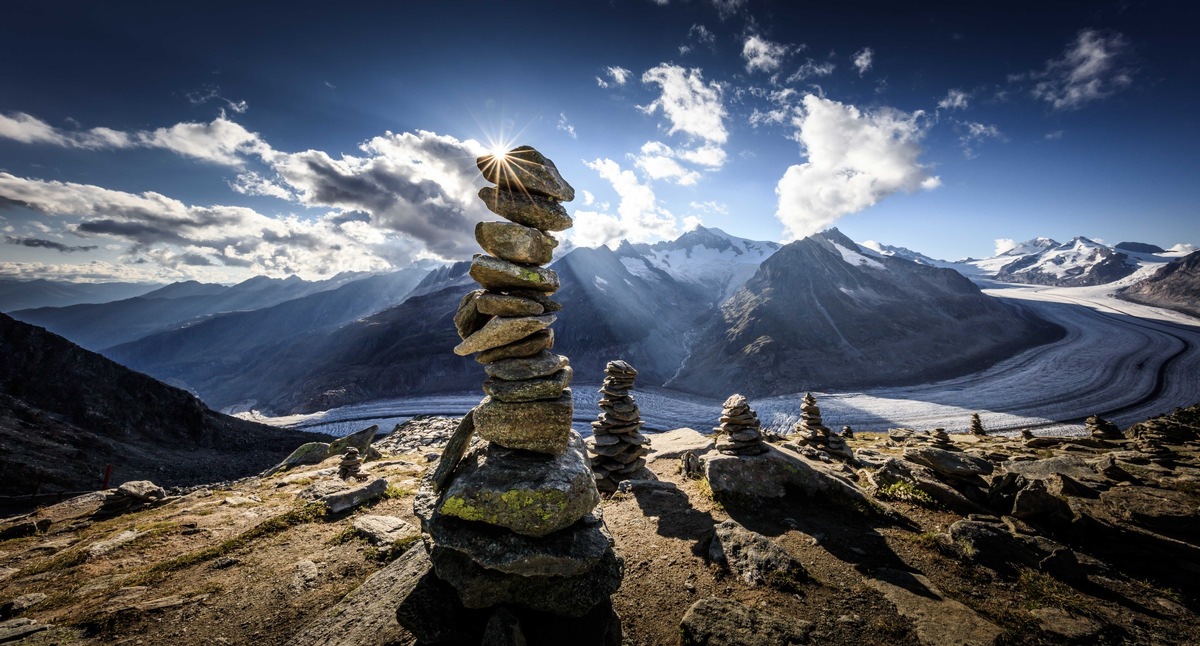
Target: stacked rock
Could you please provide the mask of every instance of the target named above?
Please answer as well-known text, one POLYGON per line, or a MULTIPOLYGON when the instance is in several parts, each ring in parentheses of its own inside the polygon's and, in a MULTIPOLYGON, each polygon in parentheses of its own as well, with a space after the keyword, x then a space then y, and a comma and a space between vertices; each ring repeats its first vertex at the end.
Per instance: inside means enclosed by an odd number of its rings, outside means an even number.
POLYGON ((360 473, 361 466, 363 462, 356 447, 351 446, 347 448, 338 466, 338 477, 343 480, 354 478, 355 479, 362 477, 360 473))
POLYGON ((793 426, 793 433, 797 442, 803 446, 828 447, 831 435, 831 430, 823 424, 822 415, 815 398, 811 393, 807 393, 802 399, 800 411, 800 420, 793 426))
POLYGON ((982 424, 981 418, 978 413, 972 413, 970 420, 970 426, 969 431, 972 435, 979 436, 986 436, 987 434, 982 424))
POLYGON ((948 433, 946 432, 944 428, 936 428, 931 432, 932 440, 932 446, 943 449, 949 449, 953 447, 953 444, 948 433))
POLYGON ((760 455, 768 450, 762 439, 761 426, 756 413, 750 407, 745 397, 735 393, 724 402, 722 415, 719 420, 720 425, 713 429, 718 436, 715 447, 720 453, 728 455, 760 455))
POLYGON ((841 435, 843 439, 854 439, 854 434, 853 430, 850 426, 846 425, 842 429, 841 435))
POLYGON ((597 420, 591 423, 595 435, 588 443, 588 449, 591 454, 591 462, 598 490, 606 492, 614 492, 621 481, 631 478, 645 469, 646 461, 644 457, 649 451, 649 440, 640 433, 641 422, 638 406, 629 393, 634 384, 637 372, 631 365, 622 360, 608 362, 606 366, 606 377, 599 392, 604 396, 598 401, 601 412, 597 420))
POLYGON ((480 157, 476 162, 486 179, 496 185, 478 193, 489 209, 509 222, 483 222, 476 227, 476 239, 489 255, 475 255, 469 273, 483 288, 464 296, 453 319, 463 342, 453 349, 460 356, 475 354, 488 376, 482 387, 487 396, 457 427, 433 476, 426 478, 414 504, 435 577, 413 590, 397 609, 397 618, 421 643, 446 641, 449 629, 458 638, 478 643, 487 623, 516 616, 517 630, 553 623, 552 617, 572 617, 594 627, 590 635, 610 634, 615 618, 609 597, 620 585, 624 567, 595 508, 600 499, 580 435, 572 430, 571 370, 566 357, 550 353, 554 339, 550 326, 560 305, 549 298, 560 286, 556 272, 544 268, 558 242, 548 232, 565 230, 573 224, 560 202, 574 198, 574 189, 562 179, 552 161, 524 145, 505 154, 480 157), (469 442, 475 433, 486 442, 469 442))
POLYGON ((1031 430, 1026 428, 1022 428, 1024 429, 1020 429, 1020 436, 1025 440, 1031 440, 1035 438, 1035 437, 1031 430))
POLYGON ((1088 417, 1085 421, 1085 426, 1090 435, 1094 439, 1104 440, 1115 439, 1123 439, 1124 436, 1118 426, 1096 415, 1088 417))

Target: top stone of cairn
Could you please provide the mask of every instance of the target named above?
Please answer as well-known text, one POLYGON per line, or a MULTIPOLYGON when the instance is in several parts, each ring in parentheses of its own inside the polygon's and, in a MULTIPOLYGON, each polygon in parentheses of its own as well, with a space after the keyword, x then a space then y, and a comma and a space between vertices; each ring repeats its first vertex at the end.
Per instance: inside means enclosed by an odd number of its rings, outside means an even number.
POLYGON ((485 179, 502 189, 544 195, 562 201, 572 201, 575 195, 574 189, 563 179, 552 161, 530 146, 520 146, 502 155, 487 155, 477 158, 477 165, 485 179))

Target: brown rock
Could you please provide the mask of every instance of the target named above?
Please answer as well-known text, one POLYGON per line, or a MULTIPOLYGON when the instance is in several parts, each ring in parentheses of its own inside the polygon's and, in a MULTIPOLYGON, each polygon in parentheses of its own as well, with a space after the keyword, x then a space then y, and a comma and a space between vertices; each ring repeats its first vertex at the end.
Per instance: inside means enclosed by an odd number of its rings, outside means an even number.
POLYGON ((504 346, 524 338, 538 331, 549 327, 557 318, 553 315, 544 315, 529 317, 495 317, 490 320, 482 327, 454 348, 454 352, 460 356, 465 356, 470 354, 504 346))
POLYGON ((487 255, 478 254, 474 256, 469 272, 472 278, 486 288, 493 291, 507 291, 513 289, 529 289, 549 293, 555 292, 559 287, 558 275, 552 270, 537 267, 520 265, 487 255))
POLYGON ((573 377, 573 369, 568 366, 548 377, 511 381, 492 378, 485 380, 482 387, 486 394, 501 401, 510 403, 523 402, 531 402, 541 400, 556 400, 570 383, 573 377))
POLYGON ((568 366, 568 359, 564 356, 542 351, 532 356, 499 360, 487 365, 485 369, 488 375, 496 379, 514 381, 548 376, 568 366))
POLYGON ((557 455, 565 449, 570 431, 573 406, 571 392, 568 387, 557 400, 516 403, 503 402, 487 396, 474 411, 474 419, 477 433, 484 439, 508 448, 526 450, 557 455))
POLYGON ((574 189, 563 179, 552 161, 530 146, 519 146, 502 155, 487 155, 477 158, 477 166, 488 181, 502 188, 528 193, 544 195, 562 201, 571 201, 574 197, 574 189))
POLYGON ((556 239, 536 229, 519 224, 507 222, 478 222, 475 229, 475 237, 480 246, 491 255, 516 263, 542 265, 550 262, 553 251, 558 243, 556 239))
POLYGON ((527 194, 517 191, 499 190, 492 187, 485 187, 479 191, 478 195, 492 212, 512 222, 545 231, 562 231, 573 227, 573 221, 561 204, 550 198, 532 194, 527 194))
POLYGON ((468 292, 461 300, 454 318, 454 323, 460 338, 465 339, 486 324, 489 317, 480 312, 477 308, 478 298, 486 292, 481 289, 468 292))
POLYGON ((476 301, 476 309, 483 314, 502 316, 532 316, 542 314, 546 309, 535 300, 503 294, 484 292, 476 301))
POLYGON ((554 337, 552 328, 547 328, 511 344, 485 351, 477 355, 476 361, 483 364, 487 364, 507 358, 522 357, 527 357, 552 348, 554 344, 554 337))

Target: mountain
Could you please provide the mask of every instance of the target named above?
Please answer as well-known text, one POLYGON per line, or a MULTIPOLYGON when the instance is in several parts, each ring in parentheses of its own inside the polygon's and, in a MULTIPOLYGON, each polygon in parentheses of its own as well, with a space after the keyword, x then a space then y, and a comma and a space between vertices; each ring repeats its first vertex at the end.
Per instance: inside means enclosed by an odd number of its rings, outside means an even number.
POLYGON ((1080 286, 1104 284, 1124 278, 1138 269, 1138 264, 1127 255, 1084 237, 1076 237, 1070 242, 1035 253, 1028 254, 1001 268, 995 275, 998 281, 1058 286, 1080 286))
POLYGON ((1115 245, 1114 249, 1120 251, 1126 251, 1135 253, 1150 254, 1162 254, 1168 252, 1164 249, 1156 245, 1146 243, 1134 242, 1122 242, 1115 245))
POLYGON ((86 303, 102 303, 141 296, 155 289, 158 285, 146 283, 76 283, 43 279, 27 280, 0 279, 0 312, 12 312, 18 310, 45 307, 62 307, 86 303))
POLYGON ((903 247, 888 245, 869 240, 857 245, 864 254, 876 257, 895 257, 911 261, 920 264, 930 266, 945 266, 950 263, 929 257, 919 252, 903 247))
POLYGON ((762 263, 755 275, 700 329, 691 354, 667 387, 718 397, 737 392, 757 396, 797 392, 810 389, 860 387, 931 380, 976 371, 990 363, 1056 337, 1062 330, 981 293, 975 285, 954 270, 926 266, 896 257, 870 257, 835 228, 789 244, 762 263))
POLYGON ((1200 250, 1164 265, 1149 277, 1117 292, 1119 298, 1149 305, 1172 309, 1200 317, 1200 250))
POLYGON ((764 260, 780 248, 779 243, 755 241, 732 236, 719 229, 699 226, 673 241, 665 241, 652 244, 631 244, 624 241, 616 251, 622 262, 631 273, 644 277, 657 273, 664 274, 675 281, 700 287, 718 301, 723 301, 750 278, 764 260))
POLYGON ((341 274, 328 280, 311 282, 292 276, 285 279, 276 279, 260 276, 232 286, 202 283, 191 281, 171 284, 138 297, 98 304, 83 304, 64 307, 28 309, 12 312, 13 318, 42 327, 61 335, 86 348, 96 351, 138 339, 158 331, 222 312, 258 309, 340 286, 362 274, 341 274))
POLYGON ((0 314, 0 403, 0 461, 4 466, 4 476, 0 481, 0 495, 99 488, 107 463, 114 466, 113 482, 149 478, 161 485, 196 483, 240 477, 267 467, 301 443, 323 437, 256 424, 215 413, 190 394, 128 369, 45 330, 0 314))
POLYGON ((261 354, 272 348, 288 344, 295 338, 335 328, 400 302, 427 276, 428 270, 412 267, 391 273, 367 276, 333 289, 319 292, 260 309, 214 315, 194 324, 154 334, 105 350, 104 354, 126 366, 152 375, 171 384, 197 392, 206 399, 241 369, 248 355, 261 354))

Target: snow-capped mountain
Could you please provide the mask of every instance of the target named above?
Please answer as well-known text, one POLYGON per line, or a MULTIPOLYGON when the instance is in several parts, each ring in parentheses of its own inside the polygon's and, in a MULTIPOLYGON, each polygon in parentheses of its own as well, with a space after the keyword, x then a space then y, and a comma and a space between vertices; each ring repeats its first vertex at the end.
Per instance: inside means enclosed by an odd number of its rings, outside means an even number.
POLYGON ((1077 237, 1069 242, 1035 253, 1024 255, 1013 262, 1002 267, 996 272, 996 279, 1001 281, 1060 286, 1079 286, 1105 284, 1124 278, 1138 269, 1138 264, 1126 254, 1084 237, 1077 237))
POLYGON ((623 264, 632 274, 646 278, 660 272, 679 282, 702 286, 718 301, 723 301, 752 276, 762 262, 780 248, 779 243, 755 241, 730 235, 719 229, 700 226, 675 240, 648 244, 622 243, 616 251, 623 264))
POLYGON ((1120 289, 1117 297, 1136 302, 1178 310, 1200 318, 1200 250, 1160 267, 1150 276, 1130 286, 1120 289))
POLYGON ((948 262, 932 258, 924 254, 904 247, 881 244, 871 239, 857 244, 864 254, 880 257, 897 257, 924 265, 942 267, 950 265, 948 262))

